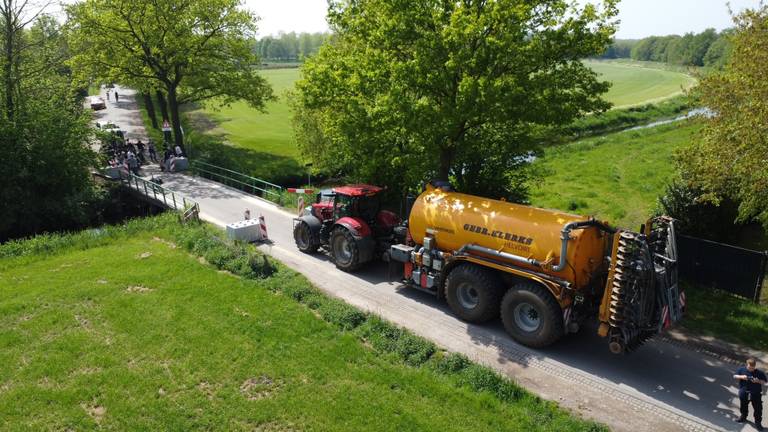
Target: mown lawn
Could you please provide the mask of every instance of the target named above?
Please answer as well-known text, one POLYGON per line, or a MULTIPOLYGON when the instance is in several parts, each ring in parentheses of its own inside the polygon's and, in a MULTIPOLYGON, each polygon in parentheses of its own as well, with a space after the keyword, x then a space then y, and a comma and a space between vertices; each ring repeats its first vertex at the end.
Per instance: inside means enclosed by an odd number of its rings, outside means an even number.
MULTIPOLYGON (((500 385, 482 369, 459 362, 442 363, 456 374, 441 374, 431 367, 411 367, 375 350, 393 331, 377 336, 375 328, 388 328, 369 319, 366 329, 371 345, 362 344, 356 333, 344 331, 320 318, 324 311, 314 311, 291 299, 301 292, 310 297, 304 278, 284 269, 265 279, 244 279, 219 271, 167 240, 166 233, 143 232, 136 221, 124 236, 91 231, 72 240, 68 237, 51 242, 33 240, 29 248, 47 251, 62 247, 64 252, 0 259, 0 377, 0 424, 4 430, 237 430, 282 431, 315 430, 353 431, 370 430, 605 430, 597 425, 572 418, 552 405, 507 386, 503 397, 469 388, 500 385), (470 384, 458 384, 462 372, 470 384)), ((228 253, 198 233, 182 233, 181 241, 209 250, 205 257, 224 262, 228 253)), ((0 256, 16 253, 13 245, 0 251, 0 256)))
POLYGON ((643 130, 621 132, 582 140, 546 149, 544 156, 535 162, 534 166, 542 172, 543 178, 532 187, 531 201, 534 206, 557 209, 585 215, 594 215, 613 224, 635 230, 649 217, 657 204, 657 200, 674 174, 673 153, 682 146, 688 143, 700 128, 699 124, 688 122, 679 123, 643 130))
POLYGON ((651 63, 639 62, 587 61, 587 65, 600 75, 603 80, 610 81, 613 85, 605 96, 606 100, 610 101, 617 107, 643 104, 659 101, 682 93, 683 89, 688 89, 696 83, 695 79, 689 75, 676 71, 661 69, 651 63))

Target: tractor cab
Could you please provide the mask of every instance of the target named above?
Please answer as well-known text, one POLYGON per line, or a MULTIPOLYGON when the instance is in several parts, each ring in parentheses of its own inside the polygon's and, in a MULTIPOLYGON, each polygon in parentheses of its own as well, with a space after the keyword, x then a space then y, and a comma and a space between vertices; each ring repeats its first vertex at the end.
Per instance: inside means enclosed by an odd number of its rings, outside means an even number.
POLYGON ((336 219, 340 219, 344 217, 356 217, 361 219, 370 224, 375 224, 376 217, 379 212, 381 205, 380 196, 378 195, 383 189, 375 186, 361 185, 353 185, 351 186, 345 186, 333 189, 335 195, 334 204, 334 210, 336 219))
POLYGON ((392 241, 393 229, 401 222, 393 212, 381 209, 382 205, 380 193, 385 189, 377 186, 362 184, 354 184, 320 191, 310 209, 294 221, 294 236, 298 249, 309 254, 315 252, 321 247, 329 251, 337 266, 344 270, 351 271, 368 261, 387 252, 392 241))

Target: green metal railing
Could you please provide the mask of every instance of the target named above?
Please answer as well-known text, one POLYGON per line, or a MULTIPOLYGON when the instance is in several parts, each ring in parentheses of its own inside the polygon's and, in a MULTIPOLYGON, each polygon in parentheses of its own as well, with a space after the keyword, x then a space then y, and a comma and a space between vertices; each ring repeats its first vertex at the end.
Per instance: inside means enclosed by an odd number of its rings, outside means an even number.
POLYGON ((185 220, 191 217, 198 218, 200 206, 197 202, 169 189, 165 188, 158 184, 144 179, 131 173, 131 174, 121 176, 121 182, 124 186, 136 191, 142 195, 152 199, 158 203, 162 203, 165 207, 183 213, 185 220))
POLYGON ((209 179, 260 197, 269 201, 282 205, 282 197, 283 187, 245 174, 204 162, 198 161, 192 161, 191 164, 192 171, 196 174, 209 179))

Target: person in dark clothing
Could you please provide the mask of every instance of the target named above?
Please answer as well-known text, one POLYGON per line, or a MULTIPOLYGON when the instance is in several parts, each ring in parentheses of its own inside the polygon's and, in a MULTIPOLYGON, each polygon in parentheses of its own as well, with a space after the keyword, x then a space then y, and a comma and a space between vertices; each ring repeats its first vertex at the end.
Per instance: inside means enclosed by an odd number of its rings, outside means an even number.
POLYGON ((115 92, 115 101, 116 103, 119 102, 119 95, 116 89, 115 92))
POLYGON ((756 429, 763 432, 762 421, 762 385, 765 385, 768 380, 765 373, 756 368, 756 360, 752 358, 746 360, 746 365, 739 368, 734 376, 739 382, 740 416, 737 422, 742 423, 746 422, 748 411, 748 407, 750 400, 752 405, 756 429))
POLYGON ((137 156, 139 160, 142 165, 146 164, 145 151, 145 146, 143 142, 139 139, 136 145, 138 152, 137 151, 137 156))
POLYGON ((148 151, 150 158, 151 161, 157 163, 157 158, 156 149, 154 143, 150 140, 149 139, 148 146, 148 151))

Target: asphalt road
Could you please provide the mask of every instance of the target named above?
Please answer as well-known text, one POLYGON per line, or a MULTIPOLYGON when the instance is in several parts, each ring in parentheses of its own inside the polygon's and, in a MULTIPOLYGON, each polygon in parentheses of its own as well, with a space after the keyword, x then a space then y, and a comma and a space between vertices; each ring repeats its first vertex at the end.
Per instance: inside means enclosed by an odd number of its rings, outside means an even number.
MULTIPOLYGON (((305 275, 319 288, 360 308, 370 311, 432 340, 445 349, 462 353, 474 360, 492 367, 534 392, 584 416, 607 424, 615 431, 701 431, 708 430, 753 431, 753 426, 733 423, 738 414, 737 386, 732 376, 737 365, 660 341, 651 341, 632 354, 617 356, 608 351, 606 341, 596 336, 593 329, 583 329, 579 334, 566 336, 562 341, 547 349, 533 350, 515 343, 503 330, 500 323, 478 326, 465 323, 455 318, 445 304, 428 295, 390 281, 385 264, 373 265, 355 274, 341 272, 323 255, 306 255, 296 250, 292 236, 292 215, 267 202, 211 181, 182 174, 164 174, 164 185, 199 202, 203 218, 221 227, 241 219, 246 207, 253 217, 264 215, 272 244, 261 246, 263 250, 305 275)), ((121 96, 121 103, 108 102, 108 109, 97 113, 99 119, 113 121, 123 128, 131 139, 146 137, 130 89, 119 89, 121 96)), ((149 166, 146 173, 157 173, 155 167, 149 166)))

